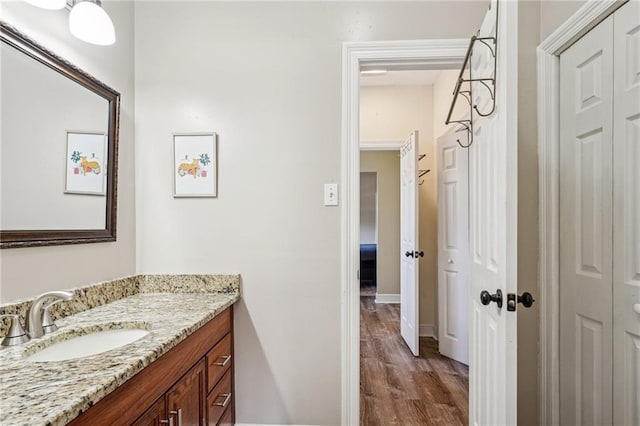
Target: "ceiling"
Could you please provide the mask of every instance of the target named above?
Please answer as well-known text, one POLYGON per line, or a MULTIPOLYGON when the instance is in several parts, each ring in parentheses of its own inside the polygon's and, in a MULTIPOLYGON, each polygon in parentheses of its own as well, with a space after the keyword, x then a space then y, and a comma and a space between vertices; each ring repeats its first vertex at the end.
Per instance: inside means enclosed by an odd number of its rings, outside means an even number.
POLYGON ((437 79, 441 72, 441 70, 404 70, 400 71, 389 71, 382 75, 360 75, 360 86, 387 86, 410 85, 433 85, 437 79))

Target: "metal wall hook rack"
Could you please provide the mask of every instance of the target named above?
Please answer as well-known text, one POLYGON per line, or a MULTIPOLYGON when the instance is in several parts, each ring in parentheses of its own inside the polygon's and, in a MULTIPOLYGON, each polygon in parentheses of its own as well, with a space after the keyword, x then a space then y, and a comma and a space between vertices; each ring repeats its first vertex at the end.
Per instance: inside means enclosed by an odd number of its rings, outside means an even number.
MULTIPOLYGON (((425 175, 430 172, 430 169, 426 169, 428 170, 418 170, 418 178, 419 178, 425 175)), ((421 180, 417 183, 420 185, 422 185, 424 182, 424 180, 421 180)), ((422 158, 424 158, 425 154, 422 154, 422 158)))
POLYGON ((495 30, 495 36, 491 36, 481 37, 477 35, 472 36, 457 81, 453 94, 453 98, 445 124, 447 125, 455 123, 461 125, 463 129, 468 132, 468 141, 465 145, 457 138, 457 143, 463 148, 469 148, 473 143, 473 118, 474 112, 481 117, 487 117, 494 113, 496 108, 496 79, 497 65, 498 43, 498 6, 499 0, 497 0, 495 17, 496 21, 495 30), (491 77, 473 78, 473 66, 470 62, 476 41, 488 48, 493 59, 493 72, 491 77), (476 104, 474 104, 473 91, 474 83, 479 83, 488 91, 491 98, 491 109, 487 112, 481 112, 476 104), (467 100, 469 107, 469 119, 452 120, 451 117, 455 108, 458 99, 460 95, 467 100), (466 68, 468 67, 468 78, 464 78, 466 68))

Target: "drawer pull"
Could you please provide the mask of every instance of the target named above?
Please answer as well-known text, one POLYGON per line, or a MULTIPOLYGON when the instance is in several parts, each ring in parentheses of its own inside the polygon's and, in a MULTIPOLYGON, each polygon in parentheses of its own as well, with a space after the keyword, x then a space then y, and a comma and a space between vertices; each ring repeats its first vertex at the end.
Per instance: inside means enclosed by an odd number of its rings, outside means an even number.
POLYGON ((231 355, 226 355, 228 356, 223 356, 219 357, 217 362, 214 363, 214 365, 219 366, 225 366, 231 359, 231 355), (223 359, 225 360, 223 361, 219 361, 223 359))
POLYGON ((230 393, 222 393, 224 394, 220 394, 218 398, 223 397, 224 397, 223 403, 217 402, 214 403, 215 406, 226 407, 231 398, 232 394, 230 393))
POLYGON ((160 424, 168 424, 168 426, 174 426, 173 418, 171 416, 168 420, 166 419, 160 420, 160 424))
MULTIPOLYGON (((176 416, 178 420, 178 425, 176 426, 182 426, 182 409, 178 407, 177 411, 175 410, 170 411, 169 414, 173 415, 177 415, 176 416)), ((172 418, 169 419, 173 420, 172 418)), ((169 425, 171 426, 171 424, 169 425)))

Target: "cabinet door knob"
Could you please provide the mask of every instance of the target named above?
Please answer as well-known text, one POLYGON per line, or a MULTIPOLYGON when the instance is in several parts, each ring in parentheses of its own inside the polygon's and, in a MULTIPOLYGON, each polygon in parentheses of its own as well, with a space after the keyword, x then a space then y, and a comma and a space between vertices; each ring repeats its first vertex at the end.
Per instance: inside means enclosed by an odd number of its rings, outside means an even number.
POLYGON ((160 424, 167 424, 169 426, 174 426, 173 417, 168 418, 170 419, 164 419, 160 420, 160 424))
POLYGON ((413 251, 406 251, 405 254, 406 257, 414 257, 414 255, 413 251))

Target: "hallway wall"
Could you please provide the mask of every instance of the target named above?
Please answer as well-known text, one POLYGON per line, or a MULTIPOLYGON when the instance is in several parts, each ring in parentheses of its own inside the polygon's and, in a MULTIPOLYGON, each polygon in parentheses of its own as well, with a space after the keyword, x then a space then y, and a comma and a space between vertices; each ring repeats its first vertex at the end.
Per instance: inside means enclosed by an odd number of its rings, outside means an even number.
MULTIPOLYGON (((446 125, 445 123, 450 107, 452 100, 452 93, 455 87, 460 71, 458 70, 442 70, 433 85, 433 114, 434 118, 433 129, 433 137, 435 142, 441 136, 457 130, 460 126, 454 124, 446 125)), ((468 115, 469 110, 468 105, 463 102, 457 102, 452 115, 452 119, 460 119, 468 115)))
POLYGON ((377 232, 377 191, 377 173, 373 172, 369 172, 362 170, 360 174, 360 244, 377 244, 378 237, 377 232))
MULTIPOLYGON (((420 298, 419 323, 423 332, 434 334, 437 318, 437 221, 435 148, 433 136, 433 90, 431 86, 362 86, 361 91, 360 114, 361 140, 365 141, 378 140, 405 141, 413 130, 419 130, 419 152, 427 155, 419 164, 420 168, 432 170, 422 178, 423 183, 419 188, 420 197, 419 208, 419 248, 425 252, 425 256, 419 260, 419 274, 420 298)), ((394 260, 400 269, 400 232, 399 227, 397 234, 398 246, 394 260)), ((398 212, 399 216, 399 159, 397 150, 395 154, 398 161, 398 212)), ((398 271, 396 289, 393 293, 400 294, 398 271)))

